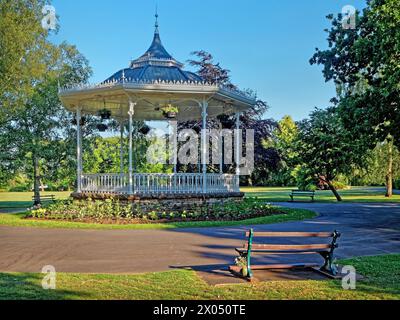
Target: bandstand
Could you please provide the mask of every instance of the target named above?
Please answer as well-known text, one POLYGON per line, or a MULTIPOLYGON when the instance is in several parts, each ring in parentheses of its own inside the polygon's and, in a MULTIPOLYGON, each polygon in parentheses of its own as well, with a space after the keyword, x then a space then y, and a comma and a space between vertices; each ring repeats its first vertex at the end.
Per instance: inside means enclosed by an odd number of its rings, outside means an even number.
POLYGON ((202 171, 198 173, 153 174, 133 172, 133 121, 168 121, 159 106, 172 105, 177 110, 176 121, 202 120, 202 129, 207 129, 207 120, 224 114, 236 116, 236 128, 240 129, 240 114, 255 105, 255 97, 220 85, 207 83, 199 76, 183 69, 183 64, 174 59, 163 46, 160 39, 158 24, 156 21, 154 37, 151 46, 141 57, 132 61, 129 67, 119 71, 103 82, 97 85, 84 85, 60 89, 59 96, 65 108, 76 113, 77 133, 77 191, 72 195, 76 198, 92 197, 90 198, 113 196, 130 199, 143 199, 166 198, 170 199, 189 198, 233 198, 242 197, 239 188, 239 153, 235 153, 236 174, 225 174, 222 169, 219 173, 207 173, 207 130, 201 130, 201 153, 202 171), (82 146, 81 119, 83 115, 97 115, 105 106, 111 113, 111 117, 122 124, 129 123, 129 169, 127 175, 123 171, 119 173, 93 174, 82 171, 82 146))

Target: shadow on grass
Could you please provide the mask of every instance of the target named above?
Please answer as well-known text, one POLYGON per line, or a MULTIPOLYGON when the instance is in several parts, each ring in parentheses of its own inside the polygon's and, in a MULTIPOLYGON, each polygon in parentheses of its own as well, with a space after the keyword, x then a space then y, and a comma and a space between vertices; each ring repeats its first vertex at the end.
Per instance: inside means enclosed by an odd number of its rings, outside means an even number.
POLYGON ((33 205, 33 201, 1 201, 0 204, 0 209, 7 209, 24 208, 28 208, 32 206, 33 205))
POLYGON ((47 290, 43 289, 41 283, 44 275, 42 274, 9 273, 0 273, 0 300, 66 300, 80 298, 85 298, 86 294, 79 292, 55 289, 57 290, 47 290))

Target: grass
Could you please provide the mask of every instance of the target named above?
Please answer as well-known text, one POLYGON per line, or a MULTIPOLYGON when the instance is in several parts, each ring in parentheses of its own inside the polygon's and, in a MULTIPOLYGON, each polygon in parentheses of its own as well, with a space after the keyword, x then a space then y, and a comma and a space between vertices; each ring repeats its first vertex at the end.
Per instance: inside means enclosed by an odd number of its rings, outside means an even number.
MULTIPOLYGON (((391 198, 385 198, 385 192, 382 188, 370 187, 353 187, 348 190, 340 190, 339 192, 343 198, 343 202, 351 202, 355 203, 366 202, 393 202, 400 203, 400 194, 396 194, 391 198)), ((295 187, 280 188, 264 187, 246 187, 241 190, 246 193, 246 196, 257 197, 268 202, 286 202, 290 200, 289 193, 294 189, 298 189, 295 187)), ((337 203, 337 201, 331 191, 316 191, 316 202, 337 203)), ((300 201, 307 201, 311 198, 296 198, 300 201)))
MULTIPOLYGON (((26 208, 31 207, 33 204, 32 197, 34 192, 0 192, 0 209, 26 208)), ((44 192, 40 195, 55 195, 56 199, 66 199, 70 196, 71 192, 44 192)))
MULTIPOLYGON (((400 203, 400 194, 396 194, 391 198, 386 198, 384 190, 382 188, 370 187, 354 187, 349 190, 345 190, 339 191, 343 198, 343 202, 395 202, 400 203)), ((295 187, 280 188, 270 187, 245 187, 241 190, 246 193, 246 196, 257 197, 268 202, 286 202, 290 199, 289 194, 292 189, 298 189, 295 187)), ((32 204, 33 192, 0 192, 0 209, 29 208, 32 204)), ((331 191, 316 191, 316 202, 337 202, 331 191)), ((44 192, 43 195, 55 194, 56 199, 65 199, 69 197, 71 192, 44 192)), ((299 200, 303 200, 301 197, 299 200)), ((305 197, 304 200, 308 200, 305 197)))
POLYGON ((181 300, 195 299, 200 300, 214 299, 219 300, 272 300, 280 299, 301 300, 310 299, 319 300, 390 299, 400 299, 400 255, 388 255, 384 256, 367 257, 341 261, 340 264, 353 265, 359 273, 367 278, 357 282, 357 290, 342 290, 340 281, 331 280, 321 281, 310 280, 304 281, 276 281, 247 284, 247 283, 231 285, 211 286, 204 282, 193 270, 179 270, 138 275, 102 275, 75 274, 57 273, 57 290, 43 290, 41 286, 42 274, 22 273, 0 273, 0 299, 19 299, 40 300, 51 299, 114 300, 156 300, 160 299, 181 300))
POLYGON ((78 229, 101 229, 105 230, 116 229, 123 229, 127 230, 140 229, 162 229, 185 228, 200 228, 211 227, 234 226, 250 225, 269 224, 290 221, 310 219, 315 217, 316 213, 308 210, 284 208, 279 208, 279 211, 284 213, 275 215, 255 218, 241 221, 215 221, 193 222, 164 223, 156 224, 141 224, 119 225, 105 224, 87 223, 49 220, 39 220, 23 219, 26 217, 26 213, 11 214, 0 214, 0 226, 27 227, 49 228, 78 229))

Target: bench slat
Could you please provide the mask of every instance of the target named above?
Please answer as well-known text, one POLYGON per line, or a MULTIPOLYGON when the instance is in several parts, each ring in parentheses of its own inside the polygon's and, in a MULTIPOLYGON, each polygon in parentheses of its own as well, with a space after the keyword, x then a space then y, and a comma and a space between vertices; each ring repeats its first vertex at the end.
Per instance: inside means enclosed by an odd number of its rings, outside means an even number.
MULTIPOLYGON (((326 238, 333 237, 335 233, 327 232, 254 232, 254 237, 309 237, 322 238, 326 238)), ((246 232, 245 234, 246 238, 250 236, 250 232, 246 232)))
POLYGON ((313 197, 316 195, 313 193, 303 193, 293 192, 289 195, 294 196, 295 196, 302 197, 300 196, 309 197, 313 197))
MULTIPOLYGON (((309 250, 326 249, 330 249, 332 245, 328 244, 315 244, 295 245, 285 245, 265 244, 253 244, 252 247, 252 251, 257 250, 267 250, 271 251, 290 250, 309 250)), ((248 249, 248 244, 244 244, 244 249, 248 249)))
MULTIPOLYGON (((46 196, 42 196, 44 197, 40 197, 40 199, 52 199, 55 197, 46 196)), ((33 199, 37 197, 32 197, 33 199)))
MULTIPOLYGON (((260 249, 252 249, 251 253, 252 255, 259 254, 277 254, 281 255, 296 254, 312 254, 324 252, 328 252, 330 250, 328 249, 307 249, 297 250, 293 249, 287 250, 280 250, 260 249)), ((236 251, 241 254, 246 253, 247 253, 248 250, 244 248, 237 248, 236 251)))
POLYGON ((319 265, 315 263, 295 263, 293 264, 281 264, 261 265, 256 265, 252 266, 252 270, 258 270, 277 269, 284 269, 305 268, 316 267, 319 265))

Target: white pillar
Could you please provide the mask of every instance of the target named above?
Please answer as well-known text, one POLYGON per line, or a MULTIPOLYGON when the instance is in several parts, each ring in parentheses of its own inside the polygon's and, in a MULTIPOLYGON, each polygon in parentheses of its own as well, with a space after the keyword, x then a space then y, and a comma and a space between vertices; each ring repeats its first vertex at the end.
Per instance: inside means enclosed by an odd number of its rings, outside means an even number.
POLYGON ((124 137, 124 122, 125 121, 121 120, 120 125, 120 172, 122 176, 124 173, 124 145, 123 141, 124 137))
POLYGON ((174 174, 177 174, 178 154, 178 125, 177 121, 169 121, 169 127, 172 132, 170 132, 170 152, 172 152, 172 154, 173 170, 174 174))
POLYGON ((129 119, 129 194, 132 195, 134 191, 133 180, 133 129, 133 124, 134 108, 136 104, 131 101, 129 103, 129 113, 128 111, 129 119))
POLYGON ((81 107, 78 107, 76 111, 77 131, 77 192, 81 194, 82 188, 82 146, 81 125, 81 107))
POLYGON ((220 168, 220 173, 222 176, 223 172, 223 159, 224 155, 223 144, 223 136, 222 132, 223 128, 221 123, 219 129, 220 129, 219 134, 219 142, 220 162, 219 166, 220 168))
POLYGON ((235 140, 236 144, 235 149, 235 153, 236 173, 236 178, 238 191, 239 191, 240 177, 240 164, 242 144, 242 139, 240 127, 240 115, 241 115, 238 111, 236 114, 236 135, 235 140))
POLYGON ((202 164, 203 184, 203 193, 207 193, 207 153, 208 155, 207 149, 208 145, 207 140, 207 116, 208 102, 205 100, 203 100, 202 107, 202 164))

